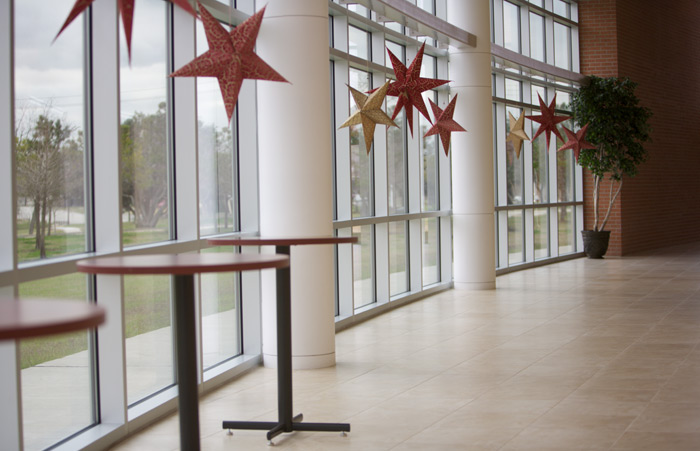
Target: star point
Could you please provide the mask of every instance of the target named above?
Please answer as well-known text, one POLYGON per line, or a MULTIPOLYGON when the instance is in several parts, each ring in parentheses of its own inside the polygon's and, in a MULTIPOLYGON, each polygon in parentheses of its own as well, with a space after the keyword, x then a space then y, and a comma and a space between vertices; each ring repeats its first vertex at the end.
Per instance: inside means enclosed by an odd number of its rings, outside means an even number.
POLYGON ((585 135, 589 125, 588 123, 576 132, 574 132, 566 127, 563 127, 565 133, 568 139, 565 144, 558 149, 558 151, 569 149, 573 150, 576 161, 578 162, 581 150, 588 149, 596 149, 596 146, 585 140, 585 135))
POLYGON ((538 93, 538 97, 540 105, 540 115, 530 115, 525 117, 535 122, 540 123, 540 126, 531 140, 535 140, 540 134, 545 133, 547 148, 549 150, 550 137, 553 132, 562 142, 564 140, 557 127, 558 124, 566 120, 570 119, 570 116, 557 116, 555 112, 556 93, 548 107, 538 93))
POLYGON ((463 127, 458 124, 453 118, 457 96, 456 94, 444 110, 440 109, 430 98, 429 101, 435 117, 435 121, 433 127, 428 130, 424 137, 430 136, 435 134, 439 134, 446 156, 448 156, 451 137, 451 132, 466 131, 463 127))
POLYGON ((510 112, 508 113, 509 117, 510 131, 506 138, 506 142, 510 141, 513 145, 517 158, 521 157, 520 156, 523 141, 530 139, 524 130, 524 122, 525 116, 523 115, 521 109, 521 114, 517 120, 515 118, 510 112))
MULTIPOLYGON (((133 22, 134 0, 118 0, 119 11, 122 19, 129 58, 131 61, 131 42, 133 22)), ((68 26, 78 16, 94 2, 94 0, 76 0, 76 1, 66 20, 54 39, 54 42, 59 36, 68 26)), ((197 17, 196 13, 187 0, 169 0, 195 17, 197 17)))
POLYGON ((171 74, 170 77, 184 77, 201 76, 217 78, 219 83, 229 121, 231 120, 243 79, 255 79, 288 82, 257 55, 253 51, 265 8, 252 15, 229 33, 223 27, 198 1, 209 50, 171 74))
POLYGON ((389 126, 397 126, 394 122, 381 108, 388 90, 390 82, 386 82, 382 87, 367 95, 349 86, 348 87, 358 108, 359 109, 338 128, 342 128, 354 125, 362 125, 365 143, 367 153, 369 154, 373 140, 376 124, 381 124, 389 126))

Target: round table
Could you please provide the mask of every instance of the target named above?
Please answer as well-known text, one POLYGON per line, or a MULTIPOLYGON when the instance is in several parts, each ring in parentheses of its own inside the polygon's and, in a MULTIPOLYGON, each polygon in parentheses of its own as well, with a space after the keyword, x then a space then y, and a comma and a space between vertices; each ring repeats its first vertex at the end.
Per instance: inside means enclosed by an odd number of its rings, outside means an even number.
MULTIPOLYGON (((278 395, 278 422, 250 421, 223 421, 223 429, 245 429, 268 430, 267 438, 270 442, 276 436, 284 432, 301 431, 333 431, 345 433, 350 431, 350 423, 302 423, 303 414, 293 415, 292 356, 291 307, 291 280, 289 267, 278 269, 276 281, 277 285, 276 313, 277 343, 278 395)), ((307 245, 319 245, 357 243, 358 237, 343 237, 327 236, 305 237, 238 237, 207 239, 210 245, 245 246, 256 246, 275 245, 277 254, 290 255, 290 246, 307 245)))
POLYGON ((51 299, 24 299, 0 298, 0 340, 25 338, 65 333, 95 327, 105 321, 105 311, 102 307, 82 301, 75 301, 51 299))
POLYGON ((194 275, 200 273, 227 272, 255 270, 288 267, 289 257, 282 255, 276 255, 211 253, 203 254, 190 254, 133 255, 110 257, 100 257, 79 261, 76 266, 80 272, 108 275, 157 275, 170 274, 174 276, 175 329, 176 333, 178 398, 180 433, 180 449, 185 450, 200 450, 198 407, 196 343, 194 275))

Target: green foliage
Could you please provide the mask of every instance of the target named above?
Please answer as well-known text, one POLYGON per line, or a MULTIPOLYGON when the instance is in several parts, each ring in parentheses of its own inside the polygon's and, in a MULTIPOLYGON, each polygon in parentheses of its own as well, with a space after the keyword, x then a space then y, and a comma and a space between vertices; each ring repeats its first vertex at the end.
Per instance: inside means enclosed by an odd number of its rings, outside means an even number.
POLYGON ((579 164, 588 169, 595 175, 602 178, 606 175, 619 182, 624 176, 634 176, 637 172, 638 165, 646 159, 647 153, 642 144, 650 140, 651 129, 648 122, 652 114, 649 109, 639 105, 639 100, 634 92, 637 84, 626 78, 603 78, 591 76, 589 84, 581 87, 579 91, 572 96, 571 109, 573 118, 580 127, 590 124, 585 138, 598 149, 586 149, 581 151, 579 164))
POLYGON ((639 105, 639 100, 634 92, 637 85, 627 78, 603 78, 591 76, 588 84, 572 95, 571 110, 574 121, 582 127, 588 124, 586 140, 595 146, 595 149, 582 149, 578 163, 591 171, 594 183, 594 220, 593 231, 604 230, 614 203, 620 193, 624 177, 631 177, 637 174, 639 165, 646 159, 647 152, 643 144, 650 140, 651 129, 648 122, 652 114, 649 109, 639 105), (601 182, 606 176, 610 177, 610 195, 608 200, 607 211, 599 228, 600 188, 601 182), (617 185, 617 189, 613 192, 613 185, 617 185))

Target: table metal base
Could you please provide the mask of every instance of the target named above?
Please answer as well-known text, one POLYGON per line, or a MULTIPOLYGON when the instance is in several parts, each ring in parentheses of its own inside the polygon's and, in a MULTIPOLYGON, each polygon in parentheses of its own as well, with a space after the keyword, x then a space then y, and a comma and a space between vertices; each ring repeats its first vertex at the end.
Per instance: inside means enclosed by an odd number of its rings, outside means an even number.
MULTIPOLYGON (((291 284, 290 267, 277 269, 276 278, 277 297, 276 302, 277 341, 278 403, 278 422, 240 421, 223 421, 223 429, 230 429, 268 430, 267 439, 270 441, 279 434, 297 431, 313 431, 340 432, 344 434, 350 431, 350 423, 303 423, 303 414, 293 416, 292 397, 292 353, 291 312, 291 284)), ((290 255, 290 247, 277 245, 275 251, 279 254, 290 255)))
POLYGON ((291 423, 254 421, 223 421, 223 429, 268 430, 266 437, 269 441, 281 433, 289 433, 295 431, 337 432, 345 433, 350 432, 350 424, 346 423, 303 423, 303 414, 299 414, 292 419, 291 423))

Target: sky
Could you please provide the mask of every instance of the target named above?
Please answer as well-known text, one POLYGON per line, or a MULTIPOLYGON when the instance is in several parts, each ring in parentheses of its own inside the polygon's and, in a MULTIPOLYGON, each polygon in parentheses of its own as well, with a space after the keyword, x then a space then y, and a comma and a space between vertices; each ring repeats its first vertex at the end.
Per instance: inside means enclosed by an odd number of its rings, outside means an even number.
MULTIPOLYGON (((49 110, 51 115, 67 122, 78 129, 83 129, 84 78, 83 67, 84 59, 82 37, 83 15, 79 16, 54 42, 55 38, 76 0, 22 0, 15 3, 15 107, 19 110, 17 116, 34 117, 49 110)), ((120 23, 120 73, 121 119, 125 120, 136 112, 148 114, 155 112, 159 103, 165 100, 167 81, 166 60, 166 3, 162 0, 135 0, 131 66, 128 61, 123 31, 120 23)), ((224 126, 228 123, 216 80, 212 78, 200 78, 198 91, 200 96, 200 120, 224 126)), ((197 55, 203 53, 207 48, 201 23, 198 23, 198 44, 197 55)))

